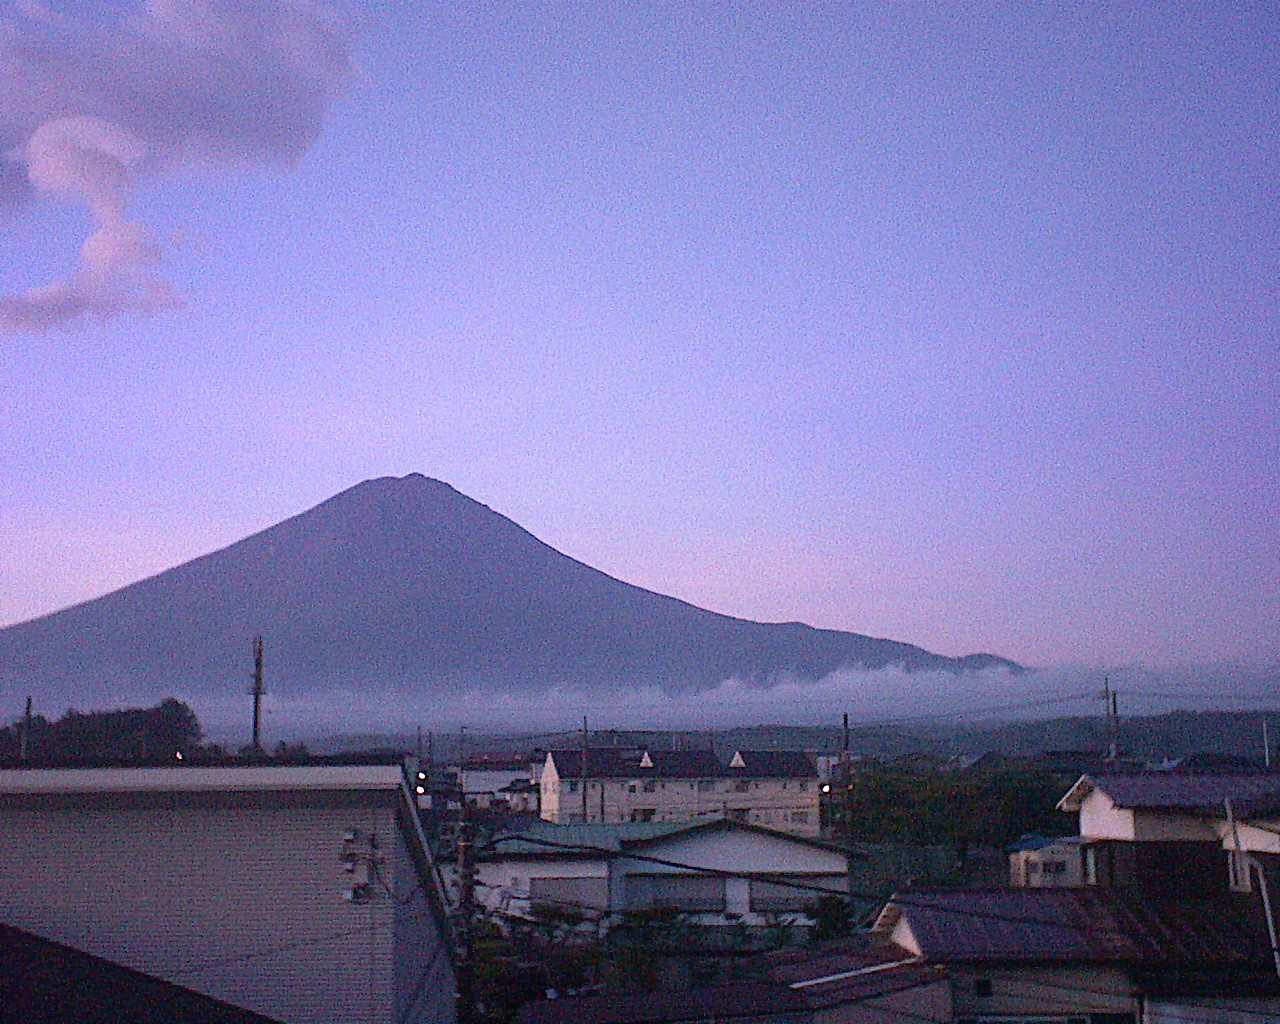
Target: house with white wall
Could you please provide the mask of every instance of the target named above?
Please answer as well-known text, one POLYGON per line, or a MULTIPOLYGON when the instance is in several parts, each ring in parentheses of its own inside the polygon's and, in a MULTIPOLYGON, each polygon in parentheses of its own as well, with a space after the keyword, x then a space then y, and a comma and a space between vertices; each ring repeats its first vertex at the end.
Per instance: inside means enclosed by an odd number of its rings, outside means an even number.
POLYGON ((325 764, 296 766, 246 765, 0 770, 0 858, 9 884, 0 887, 0 923, 287 1024, 429 1022, 454 1020, 455 987, 447 918, 405 771, 399 764, 325 764))
POLYGON ((1231 855, 1236 848, 1255 854, 1273 873, 1280 870, 1280 847, 1268 827, 1280 819, 1280 773, 1269 772, 1190 774, 1175 771, 1127 774, 1082 776, 1061 799, 1057 809, 1078 815, 1083 854, 1084 884, 1137 886, 1155 891, 1249 891, 1248 879, 1238 870, 1240 858, 1231 855))
POLYGON ((555 823, 687 822, 722 817, 800 835, 819 835, 820 785, 815 765, 800 751, 737 751, 724 763, 710 750, 674 751, 642 749, 594 748, 548 751, 540 777, 541 817, 555 823))
POLYGON ((808 838, 721 818, 694 823, 538 824, 524 832, 497 837, 478 862, 478 898, 497 913, 522 918, 535 917, 540 905, 553 910, 563 908, 609 928, 623 922, 629 913, 671 911, 693 926, 763 928, 785 919, 802 929, 813 923, 806 910, 827 893, 838 895, 848 891, 847 859, 843 850, 808 838))

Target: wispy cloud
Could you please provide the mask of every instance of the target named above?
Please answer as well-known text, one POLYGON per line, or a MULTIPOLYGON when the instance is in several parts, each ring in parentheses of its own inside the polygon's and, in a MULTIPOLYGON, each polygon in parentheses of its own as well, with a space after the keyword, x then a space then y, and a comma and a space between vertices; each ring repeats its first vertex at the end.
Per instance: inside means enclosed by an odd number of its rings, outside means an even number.
POLYGON ((84 203, 94 225, 67 277, 0 300, 0 333, 36 333, 94 316, 150 311, 177 303, 176 291, 156 271, 163 252, 152 231, 128 215, 129 197, 141 176, 188 167, 219 164, 291 166, 317 139, 326 110, 350 70, 351 24, 327 5, 301 0, 256 4, 227 0, 148 0, 139 10, 117 22, 72 19, 32 2, 21 2, 0 16, 0 206, 20 205, 49 196, 84 203))

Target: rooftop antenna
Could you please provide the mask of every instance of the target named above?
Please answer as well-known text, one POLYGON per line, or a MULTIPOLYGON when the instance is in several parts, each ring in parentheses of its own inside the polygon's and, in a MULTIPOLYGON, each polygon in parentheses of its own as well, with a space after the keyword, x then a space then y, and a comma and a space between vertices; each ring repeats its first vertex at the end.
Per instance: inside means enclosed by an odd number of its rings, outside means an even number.
POLYGON ((263 667, 264 661, 264 648, 263 639, 260 635, 254 637, 252 642, 254 663, 253 683, 250 691, 253 696, 252 750, 257 753, 262 753, 261 738, 261 707, 262 697, 265 692, 263 667))

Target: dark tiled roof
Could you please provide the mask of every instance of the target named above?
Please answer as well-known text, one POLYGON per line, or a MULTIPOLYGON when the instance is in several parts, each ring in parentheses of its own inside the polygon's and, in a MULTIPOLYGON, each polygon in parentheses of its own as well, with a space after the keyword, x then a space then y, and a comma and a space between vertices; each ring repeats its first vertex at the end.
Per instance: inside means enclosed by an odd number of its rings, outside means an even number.
POLYGON ((711 1020, 780 1020, 779 1015, 796 1015, 797 1020, 806 1008, 805 999, 786 986, 763 982, 744 982, 681 991, 668 990, 566 998, 528 1003, 520 1010, 517 1020, 523 1024, 671 1024, 675 1022, 703 1022, 711 1020))
MULTIPOLYGON (((648 751, 647 755, 652 767, 642 767, 642 760, 647 752, 612 748, 593 748, 587 750, 587 777, 592 778, 710 778, 725 775, 723 767, 712 751, 648 751)), ((582 751, 570 749, 548 751, 555 761, 557 771, 561 778, 572 780, 582 774, 582 751)))
POLYGON ((1189 812, 1198 811, 1222 813, 1225 799, 1231 799, 1235 807, 1245 814, 1248 808, 1280 807, 1280 773, 1214 774, 1184 774, 1176 772, 1090 776, 1092 784, 1112 799, 1119 807, 1189 812))
POLYGON ((1111 961, 1148 965, 1248 964, 1268 960, 1269 948, 1261 921, 1255 915, 1252 902, 1229 898, 1160 900, 1123 890, 1094 888, 1068 889, 911 890, 890 902, 904 916, 926 959, 937 962, 989 961, 1111 961))
POLYGON ((61 1024, 70 1020, 85 1024, 165 1024, 179 1020, 187 1024, 279 1024, 270 1018, 230 1005, 194 991, 6 925, 0 925, 0 1022, 7 1024, 61 1024))
POLYGON ((816 767, 804 751, 766 751, 738 750, 735 758, 742 758, 743 768, 734 767, 732 760, 725 774, 765 778, 815 778, 817 774, 816 767))

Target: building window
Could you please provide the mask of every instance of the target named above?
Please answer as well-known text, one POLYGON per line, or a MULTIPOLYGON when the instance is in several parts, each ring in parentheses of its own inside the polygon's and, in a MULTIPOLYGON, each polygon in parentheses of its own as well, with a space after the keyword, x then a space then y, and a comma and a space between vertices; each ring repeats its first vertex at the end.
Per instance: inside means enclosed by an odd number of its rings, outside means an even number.
POLYGON ((980 977, 974 981, 974 993, 976 997, 985 998, 991 997, 993 993, 993 986, 990 978, 980 977))
POLYGON ((749 781, 743 780, 734 781, 733 790, 734 792, 743 793, 749 791, 751 785, 749 781))
POLYGON ((707 779, 697 781, 697 790, 700 792, 715 792, 715 780, 707 779))
POLYGON ((728 820, 740 822, 747 822, 749 811, 745 808, 733 808, 728 810, 727 815, 728 820))
POLYGON ((656 808, 636 808, 631 811, 630 820, 633 822, 653 822, 656 811, 656 808))
POLYGON ((649 793, 655 792, 657 784, 652 779, 644 782, 643 786, 644 792, 649 793))
POLYGON ((578 785, 577 781, 570 781, 568 784, 568 791, 571 793, 576 793, 578 790, 578 785))
POLYGON ((805 824, 809 823, 810 819, 810 814, 806 811, 792 811, 790 814, 790 820, 792 823, 805 824))
POLYGON ((799 784, 800 791, 808 791, 808 781, 801 781, 799 784))

